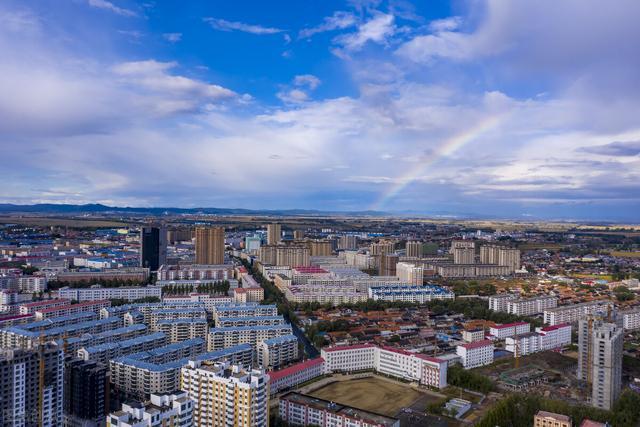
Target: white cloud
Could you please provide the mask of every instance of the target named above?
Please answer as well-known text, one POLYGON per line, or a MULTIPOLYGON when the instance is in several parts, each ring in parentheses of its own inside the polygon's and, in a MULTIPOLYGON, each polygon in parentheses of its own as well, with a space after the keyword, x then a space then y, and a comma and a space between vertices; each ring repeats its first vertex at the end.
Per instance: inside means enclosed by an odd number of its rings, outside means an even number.
POLYGON ((182 40, 182 33, 174 32, 176 33, 164 33, 163 36, 164 39, 172 43, 176 43, 182 40))
POLYGON ((294 85, 299 86, 307 86, 310 90, 314 90, 320 85, 321 81, 318 77, 308 74, 303 75, 299 75, 295 76, 293 81, 294 85))
POLYGON ((106 10, 119 15, 127 17, 133 17, 137 16, 136 12, 128 9, 122 8, 117 6, 111 2, 106 0, 87 0, 87 3, 92 7, 101 9, 106 10))
POLYGON ((357 51, 363 48, 367 42, 372 42, 382 44, 386 43, 387 39, 395 33, 394 19, 393 15, 377 12, 370 20, 359 26, 356 32, 340 35, 333 40, 347 51, 357 51))
POLYGON ((453 31, 458 29, 462 23, 462 17, 457 16, 431 21, 429 24, 429 30, 433 32, 453 31))
POLYGON ((277 97, 283 101, 283 102, 293 104, 305 102, 309 100, 308 94, 302 90, 298 89, 289 89, 291 90, 282 91, 277 93, 277 97))
POLYGON ((316 34, 320 33, 348 28, 354 26, 357 22, 356 18, 351 12, 337 11, 331 16, 324 18, 323 23, 315 27, 303 29, 299 33, 299 38, 305 39, 311 37, 316 34))
POLYGON ((203 18, 203 20, 211 25, 212 28, 223 31, 237 31, 260 35, 264 35, 281 33, 285 30, 273 27, 265 27, 258 25, 230 21, 209 17, 203 18))

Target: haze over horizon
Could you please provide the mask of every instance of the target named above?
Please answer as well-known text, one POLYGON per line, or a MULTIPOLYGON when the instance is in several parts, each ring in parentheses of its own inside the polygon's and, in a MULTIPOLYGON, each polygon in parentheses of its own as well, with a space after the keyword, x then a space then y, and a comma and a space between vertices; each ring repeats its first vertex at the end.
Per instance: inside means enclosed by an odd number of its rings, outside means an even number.
POLYGON ((604 5, 594 1, 538 2, 361 0, 321 2, 186 2, 115 0, 22 1, 10 0, 0 3, 0 147, 5 183, 0 189, 0 203, 98 203, 121 206, 196 207, 354 211, 475 213, 488 216, 637 220, 640 207, 640 31, 640 2, 625 0, 604 5))

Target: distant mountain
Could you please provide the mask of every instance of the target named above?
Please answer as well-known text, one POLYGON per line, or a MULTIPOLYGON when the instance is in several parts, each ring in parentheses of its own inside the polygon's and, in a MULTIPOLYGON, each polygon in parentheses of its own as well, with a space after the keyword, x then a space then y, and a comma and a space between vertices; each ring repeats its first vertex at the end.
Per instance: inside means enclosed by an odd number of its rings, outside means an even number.
POLYGON ((93 213, 113 213, 147 215, 158 216, 168 214, 193 214, 226 215, 276 215, 299 216, 324 216, 329 215, 352 216, 386 216, 391 214, 378 211, 354 211, 350 212, 340 211, 328 211, 299 209, 271 210, 259 210, 232 208, 186 208, 164 207, 117 207, 100 204, 85 204, 81 205, 65 204, 38 204, 28 205, 0 204, 0 213, 16 213, 61 214, 67 215, 93 213))

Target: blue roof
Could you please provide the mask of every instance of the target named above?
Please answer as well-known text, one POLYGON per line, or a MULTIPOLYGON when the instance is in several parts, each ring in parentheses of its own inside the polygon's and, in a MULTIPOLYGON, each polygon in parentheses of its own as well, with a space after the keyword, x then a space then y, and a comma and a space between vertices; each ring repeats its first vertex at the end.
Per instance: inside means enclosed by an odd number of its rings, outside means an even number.
POLYGON ((207 324, 207 320, 205 319, 194 319, 182 318, 180 319, 168 319, 157 321, 158 325, 167 324, 195 323, 200 324, 207 324))
POLYGON ((291 325, 287 324, 281 324, 279 325, 258 325, 254 326, 234 327, 212 328, 210 329, 210 333, 221 332, 246 331, 249 330, 277 330, 285 328, 291 329, 291 325))
MULTIPOLYGON (((48 329, 43 331, 43 336, 61 335, 68 331, 72 332, 77 329, 89 328, 102 325, 115 324, 120 322, 120 318, 107 318, 67 325, 48 329)), ((18 326, 13 326, 15 327, 6 328, 7 331, 13 332, 19 335, 36 338, 40 336, 40 331, 34 331, 26 330, 18 326)))
POLYGON ((100 352, 105 351, 112 349, 121 348, 125 349, 136 345, 166 338, 164 333, 160 332, 140 336, 126 340, 118 342, 108 343, 101 344, 89 347, 85 347, 85 350, 90 353, 100 352))
POLYGON ((81 312, 69 315, 53 317, 39 321, 33 322, 19 326, 23 329, 28 330, 39 329, 42 327, 47 327, 52 326, 58 323, 64 323, 76 320, 80 322, 84 319, 93 319, 98 316, 93 312, 81 312))
POLYGON ((273 316, 254 316, 232 317, 224 317, 222 316, 218 317, 219 322, 229 322, 241 321, 264 320, 277 320, 275 319, 281 320, 284 324, 284 320, 283 316, 277 315, 273 316))
POLYGON ((289 335, 285 335, 278 337, 272 338, 262 341, 265 344, 269 345, 274 344, 278 344, 291 341, 297 341, 297 337, 296 336, 292 334, 287 334, 289 335))

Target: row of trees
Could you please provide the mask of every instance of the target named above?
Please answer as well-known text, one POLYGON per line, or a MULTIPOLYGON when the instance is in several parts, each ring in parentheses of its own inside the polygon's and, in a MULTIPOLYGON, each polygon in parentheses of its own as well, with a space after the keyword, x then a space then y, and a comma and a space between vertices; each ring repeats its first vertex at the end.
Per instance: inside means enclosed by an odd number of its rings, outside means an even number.
POLYGON ((494 382, 487 377, 480 374, 472 370, 467 370, 459 365, 454 365, 449 367, 447 373, 447 382, 451 385, 466 389, 477 391, 485 394, 495 390, 496 388, 494 382))
POLYGON ((151 281, 143 282, 136 280, 128 279, 130 280, 112 279, 94 279, 90 280, 70 281, 52 280, 47 283, 49 289, 55 290, 67 286, 71 288, 88 288, 95 285, 99 285, 108 288, 113 288, 133 286, 143 286, 151 283, 151 281))
POLYGON ((530 394, 512 394, 498 402, 476 426, 481 427, 507 426, 516 427, 530 427, 535 413, 539 410, 543 410, 556 413, 565 414, 571 417, 574 425, 579 425, 585 419, 602 422, 606 422, 616 427, 636 427, 640 419, 640 395, 626 389, 615 404, 611 411, 607 411, 585 406, 573 406, 564 401, 553 400, 530 394))
POLYGON ((527 318, 507 313, 489 310, 488 302, 477 298, 462 298, 464 299, 446 300, 439 300, 431 301, 428 306, 430 310, 434 315, 438 315, 450 313, 462 313, 467 319, 483 319, 492 321, 498 323, 508 323, 520 321, 526 321, 530 323, 534 326, 542 326, 542 320, 534 318, 527 318))
POLYGON ((156 297, 146 297, 138 299, 132 301, 127 299, 110 299, 111 303, 111 306, 117 306, 129 304, 142 303, 152 303, 161 302, 160 298, 156 297))

